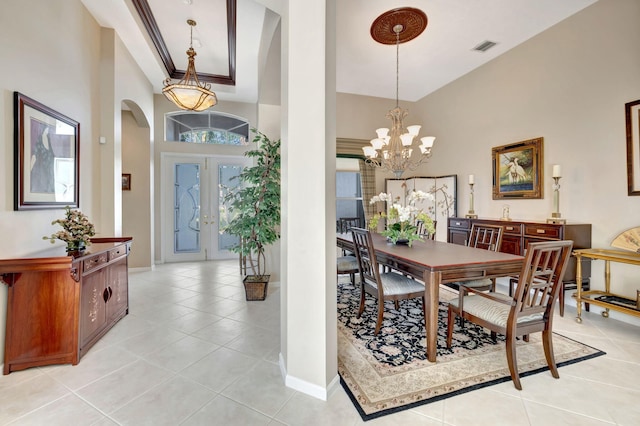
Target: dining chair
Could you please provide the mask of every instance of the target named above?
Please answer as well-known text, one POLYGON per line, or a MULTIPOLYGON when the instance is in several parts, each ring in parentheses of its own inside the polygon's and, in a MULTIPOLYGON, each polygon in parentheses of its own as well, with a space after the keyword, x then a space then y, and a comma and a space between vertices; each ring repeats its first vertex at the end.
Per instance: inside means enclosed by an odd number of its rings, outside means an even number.
POLYGON ((380 265, 377 260, 370 231, 360 228, 351 228, 355 253, 359 265, 361 294, 357 319, 361 316, 365 307, 366 294, 375 297, 378 301, 375 335, 377 335, 381 327, 383 318, 385 301, 395 301, 417 298, 422 298, 423 315, 425 307, 425 286, 421 283, 396 272, 381 272, 380 265))
POLYGON ((345 255, 337 257, 337 276, 342 275, 349 274, 351 284, 355 286, 355 274, 359 272, 358 259, 353 255, 345 255))
POLYGON ((498 293, 485 293, 473 288, 466 289, 470 294, 458 299, 454 299, 449 302, 446 347, 451 348, 452 336, 456 315, 490 330, 492 337, 495 341, 498 332, 506 336, 506 353, 510 373, 516 389, 522 390, 517 367, 516 348, 516 337, 527 336, 531 333, 542 332, 542 341, 547 364, 554 378, 559 378, 553 350, 552 328, 554 307, 573 245, 572 241, 533 242, 529 244, 513 297, 498 293))
POLYGON ((426 231, 424 222, 421 220, 417 220, 416 223, 417 230, 417 234, 423 236, 427 239, 431 240, 435 240, 435 230, 437 226, 437 221, 435 220, 433 221, 434 231, 431 235, 426 231))
POLYGON ((340 233, 348 233, 351 227, 356 227, 362 228, 361 219, 358 217, 343 217, 338 219, 338 228, 340 233))
MULTIPOLYGON (((473 224, 467 244, 467 246, 477 248, 489 250, 497 252, 501 247, 504 228, 498 225, 473 224)), ((495 292, 495 278, 486 278, 461 282, 455 282, 449 285, 458 288, 458 296, 460 301, 467 293, 466 288, 473 288, 477 290, 495 292)), ((460 325, 464 328, 464 319, 460 316, 460 325)))

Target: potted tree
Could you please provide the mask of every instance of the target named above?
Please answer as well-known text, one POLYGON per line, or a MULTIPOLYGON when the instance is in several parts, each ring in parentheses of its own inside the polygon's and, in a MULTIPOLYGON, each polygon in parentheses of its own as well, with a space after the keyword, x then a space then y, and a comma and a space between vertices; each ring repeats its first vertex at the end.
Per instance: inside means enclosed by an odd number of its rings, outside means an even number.
POLYGON ((256 148, 244 154, 254 160, 254 166, 246 167, 237 177, 240 181, 240 185, 228 193, 225 199, 229 206, 229 214, 233 217, 225 228, 226 232, 239 237, 239 243, 230 249, 247 259, 251 273, 246 275, 243 279, 247 300, 265 300, 270 275, 266 275, 265 256, 265 247, 273 243, 279 239, 280 213, 280 140, 274 141, 255 129, 251 130, 256 134, 252 142, 256 144, 256 148))

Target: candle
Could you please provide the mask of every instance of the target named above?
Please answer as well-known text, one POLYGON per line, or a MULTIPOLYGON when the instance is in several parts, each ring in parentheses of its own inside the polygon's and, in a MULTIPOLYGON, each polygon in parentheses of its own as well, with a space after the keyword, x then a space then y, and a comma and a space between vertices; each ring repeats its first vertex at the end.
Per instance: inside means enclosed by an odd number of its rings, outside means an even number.
POLYGON ((468 183, 470 184, 474 184, 474 175, 472 174, 470 174, 468 178, 468 183))
POLYGON ((552 177, 557 178, 561 177, 561 166, 556 164, 557 165, 553 165, 553 168, 552 177))

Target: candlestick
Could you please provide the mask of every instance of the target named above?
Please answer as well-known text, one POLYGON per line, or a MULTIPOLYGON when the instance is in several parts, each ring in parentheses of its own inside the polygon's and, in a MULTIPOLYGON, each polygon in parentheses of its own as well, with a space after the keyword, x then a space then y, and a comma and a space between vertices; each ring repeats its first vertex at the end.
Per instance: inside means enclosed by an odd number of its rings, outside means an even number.
POLYGON ((554 210, 552 213, 551 218, 547 219, 547 223, 551 223, 562 224, 566 223, 566 220, 561 218, 561 214, 559 210, 559 196, 560 198, 559 192, 560 186, 559 181, 561 177, 554 175, 559 174, 560 170, 560 165, 554 165, 553 173, 554 185, 553 183, 554 195, 554 210), (556 171, 556 167, 558 168, 556 171))
POLYGON ((474 211, 474 192, 473 188, 474 186, 473 179, 473 175, 469 175, 470 196, 470 205, 469 212, 464 216, 467 218, 478 218, 474 211))

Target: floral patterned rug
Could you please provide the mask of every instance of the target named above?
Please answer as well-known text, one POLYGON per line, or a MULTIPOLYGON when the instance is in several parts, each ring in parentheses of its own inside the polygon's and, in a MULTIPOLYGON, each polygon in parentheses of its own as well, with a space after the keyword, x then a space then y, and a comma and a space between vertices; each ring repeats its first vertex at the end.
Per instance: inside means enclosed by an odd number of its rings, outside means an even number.
MULTIPOLYGON (((503 337, 499 336, 498 341, 494 343, 484 329, 467 322, 463 330, 456 324, 451 350, 446 348, 447 301, 458 294, 443 287, 440 292, 437 362, 433 364, 426 360, 424 319, 419 299, 400 302, 400 310, 395 310, 392 302, 387 303, 380 333, 374 337, 376 317, 376 300, 367 295, 366 309, 360 319, 356 318, 359 301, 359 288, 355 288, 348 282, 341 281, 338 286, 338 368, 342 384, 364 420, 368 420, 484 387, 511 380, 507 364, 503 337)), ((529 344, 521 341, 517 351, 519 369, 521 377, 549 370, 545 360, 539 332, 531 335, 529 344)), ((557 366, 562 366, 599 356, 605 353, 554 333, 554 349, 557 366)))

